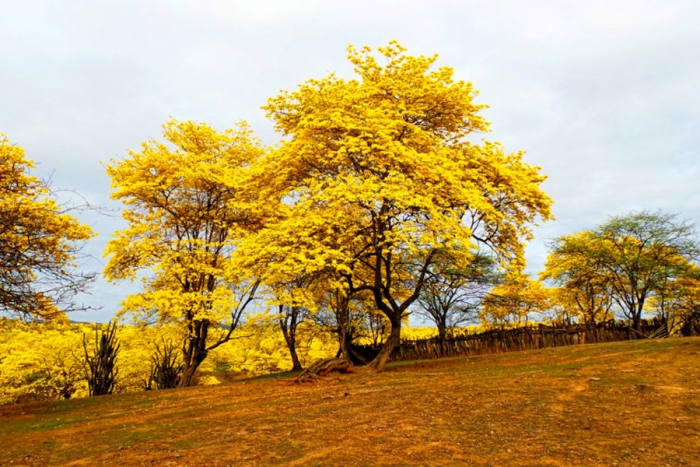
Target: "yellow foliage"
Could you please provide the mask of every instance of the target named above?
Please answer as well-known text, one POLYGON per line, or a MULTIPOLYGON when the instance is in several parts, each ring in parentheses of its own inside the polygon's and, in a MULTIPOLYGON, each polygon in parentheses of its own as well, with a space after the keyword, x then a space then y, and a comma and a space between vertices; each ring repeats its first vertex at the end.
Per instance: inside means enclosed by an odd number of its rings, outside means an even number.
POLYGON ((219 345, 228 338, 228 332, 218 332, 217 325, 224 323, 232 330, 238 325, 246 298, 253 294, 258 284, 230 265, 230 256, 240 231, 252 220, 248 213, 236 207, 240 202, 238 182, 246 167, 263 152, 246 123, 241 123, 237 129, 219 132, 204 124, 171 120, 164 125, 164 136, 169 144, 152 140, 143 144, 140 152, 130 151, 130 157, 123 160, 112 160, 106 171, 112 177, 113 198, 122 201, 126 208, 122 213, 129 227, 116 232, 107 245, 105 256, 110 257, 104 275, 110 280, 138 279, 140 273, 153 272, 153 277, 143 277, 144 291, 123 300, 120 314, 131 314, 140 322, 174 323, 180 326, 189 340, 184 353, 185 366, 184 385, 190 384, 194 372, 206 354, 206 339, 215 333, 221 338, 211 346, 219 345))
MULTIPOLYGON (((548 220, 551 201, 538 187, 545 177, 522 161, 522 153, 506 154, 498 143, 470 144, 463 139, 473 131, 485 131, 489 125, 477 112, 485 106, 472 103, 476 93, 470 83, 452 80, 453 70, 445 66, 431 72, 436 57, 411 57, 400 45, 393 43, 379 50, 388 63, 381 66, 367 48, 358 51, 350 46, 350 58, 359 79, 347 81, 334 75, 308 81, 295 91, 284 91, 264 107, 280 132, 293 137, 252 166, 249 175, 251 188, 263 202, 259 208, 268 212, 266 226, 238 250, 239 258, 250 257, 248 264, 259 264, 260 257, 272 262, 265 274, 292 277, 328 268, 361 277, 358 252, 366 252, 367 245, 394 250, 404 256, 422 256, 437 246, 454 249, 455 260, 469 261, 477 230, 488 232, 493 245, 506 257, 516 261, 522 258, 521 238, 529 238, 528 224, 538 216, 548 220), (462 220, 471 213, 478 213, 478 222, 464 224, 462 220)), ((398 272, 394 294, 410 294, 400 286, 410 271, 398 272)))
MULTIPOLYGON (((258 315, 238 329, 235 334, 234 339, 212 351, 209 360, 216 368, 226 368, 230 371, 255 376, 278 372, 290 371, 292 367, 292 361, 288 348, 278 324, 272 315, 258 315)), ((317 360, 331 357, 335 355, 338 349, 337 340, 320 327, 311 322, 302 322, 297 329, 297 352, 302 365, 306 367, 317 360)))
POLYGON ((60 319, 61 314, 72 307, 72 297, 90 281, 89 277, 73 271, 75 258, 80 248, 80 243, 96 235, 89 227, 81 223, 54 200, 46 184, 28 173, 34 166, 33 161, 24 158, 24 150, 16 145, 12 145, 4 134, 0 133, 0 312, 45 319, 60 319))
POLYGON ((648 304, 650 309, 658 316, 666 320, 671 331, 675 331, 686 322, 696 321, 700 316, 700 268, 693 265, 688 265, 688 271, 685 276, 667 280, 654 296, 650 299, 648 304))
POLYGON ((438 333, 437 328, 424 326, 418 327, 413 327, 407 326, 402 328, 402 332, 401 337, 406 340, 415 340, 435 338, 438 337, 438 333))
POLYGON ((86 397, 88 393, 82 354, 82 335, 73 327, 62 324, 54 325, 36 325, 5 319, 0 320, 0 405, 25 400, 59 399, 73 397, 86 397))
POLYGON ((263 156, 247 172, 247 189, 256 203, 249 208, 263 219, 261 227, 245 238, 234 254, 239 267, 255 270, 266 284, 284 283, 300 276, 328 275, 331 287, 344 292, 368 291, 376 302, 375 306, 391 323, 388 348, 397 341, 403 316, 421 288, 420 274, 432 263, 436 250, 448 250, 457 268, 467 267, 479 245, 489 245, 504 263, 523 264, 523 242, 531 237, 530 225, 538 219, 549 220, 551 200, 539 187, 546 177, 522 160, 523 152, 507 153, 499 143, 474 144, 466 140, 470 134, 488 130, 488 122, 477 113, 485 106, 473 103, 477 93, 470 83, 454 79, 451 67, 434 68, 437 57, 410 56, 402 46, 393 41, 374 55, 368 47, 359 50, 349 46, 349 58, 357 77, 348 81, 332 74, 324 78, 308 80, 294 91, 283 91, 264 106, 279 132, 288 137, 276 148, 263 156))
POLYGON ((499 327, 512 327, 526 324, 534 315, 548 310, 551 305, 551 291, 543 286, 539 281, 532 280, 526 275, 518 271, 509 271, 503 283, 493 288, 489 294, 484 298, 480 317, 483 325, 499 327))
MULTIPOLYGON (((93 345, 95 325, 79 324, 52 324, 26 323, 15 320, 1 319, 0 324, 0 405, 25 400, 45 400, 88 397, 83 342, 84 336, 90 349, 93 345)), ((292 363, 287 346, 278 325, 268 316, 259 316, 237 329, 232 340, 214 349, 199 368, 198 385, 211 385, 240 378, 290 371, 292 363)), ((116 362, 118 372, 114 393, 129 393, 143 391, 148 383, 156 345, 166 342, 181 343, 183 335, 176 325, 153 326, 123 325, 118 327, 117 337, 121 345, 116 362)), ((298 353, 302 364, 305 368, 317 360, 335 356, 338 350, 337 337, 312 322, 302 322, 298 329, 298 353)), ((404 326, 402 330, 402 338, 408 340, 432 338, 438 335, 436 328, 404 326)), ((455 334, 468 331, 460 327, 455 334)))
MULTIPOLYGON (((2 319, 0 323, 0 404, 13 403, 22 400, 37 400, 88 397, 83 342, 84 335, 89 349, 94 345, 94 325, 26 323, 14 320, 2 319)), ((255 321, 240 327, 232 340, 211 351, 210 356, 199 368, 199 384, 216 384, 217 376, 229 374, 231 379, 238 375, 254 376, 289 370, 293 364, 279 327, 255 321)), ((117 336, 121 344, 116 363, 118 370, 115 393, 141 392, 146 387, 150 375, 155 346, 163 342, 182 343, 183 335, 176 325, 152 326, 139 326, 127 325, 118 327, 117 336)), ((319 359, 334 356, 337 350, 336 339, 310 323, 304 323, 299 329, 299 356, 305 366, 319 359)))
POLYGON ((211 386, 215 385, 219 385, 222 383, 214 376, 210 375, 207 375, 200 377, 198 381, 198 385, 211 386))

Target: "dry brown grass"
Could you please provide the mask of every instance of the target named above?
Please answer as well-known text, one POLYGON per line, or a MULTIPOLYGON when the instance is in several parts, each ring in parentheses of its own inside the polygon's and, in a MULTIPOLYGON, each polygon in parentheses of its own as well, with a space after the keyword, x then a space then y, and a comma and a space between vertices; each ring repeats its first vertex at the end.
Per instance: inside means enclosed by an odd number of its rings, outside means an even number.
POLYGON ((223 386, 195 388, 0 408, 0 465, 234 466, 406 466, 700 466, 700 339, 673 339, 592 345, 427 362, 415 362, 389 368, 385 373, 329 376, 319 384, 300 385, 272 378, 246 381, 223 386))

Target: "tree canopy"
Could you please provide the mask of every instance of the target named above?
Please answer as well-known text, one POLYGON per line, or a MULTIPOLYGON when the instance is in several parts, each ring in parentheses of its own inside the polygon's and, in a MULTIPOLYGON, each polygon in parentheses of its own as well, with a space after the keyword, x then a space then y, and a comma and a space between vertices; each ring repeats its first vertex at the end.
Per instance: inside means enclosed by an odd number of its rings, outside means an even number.
POLYGON ((471 133, 487 131, 489 123, 477 113, 485 106, 473 103, 477 93, 470 83, 454 80, 451 67, 432 69, 437 57, 411 56, 394 41, 374 55, 369 47, 358 50, 349 46, 349 58, 357 78, 348 81, 333 74, 321 79, 311 79, 293 91, 283 91, 264 107, 285 139, 249 170, 251 189, 267 215, 261 228, 242 242, 236 252, 239 263, 250 267, 265 264, 264 281, 324 271, 335 278, 335 287, 349 294, 371 294, 377 308, 391 322, 391 333, 378 357, 369 365, 381 369, 399 339, 402 318, 419 295, 429 269, 439 250, 449 251, 457 267, 465 267, 472 261, 477 245, 491 248, 503 262, 523 263, 523 241, 530 238, 530 227, 537 219, 549 220, 551 200, 539 187, 545 177, 522 160, 522 152, 506 153, 499 143, 473 144, 466 139, 471 133))
POLYGON ((76 270, 76 260, 79 256, 84 242, 95 235, 90 227, 81 223, 70 213, 70 209, 60 205, 50 191, 48 184, 29 173, 34 166, 33 162, 25 157, 25 152, 21 147, 12 144, 4 134, 0 133, 0 313, 7 313, 29 319, 53 319, 65 312, 81 309, 74 301, 76 294, 85 290, 92 281, 94 275, 76 270))
POLYGON ((539 281, 530 279, 528 275, 518 270, 512 270, 507 272, 502 282, 494 287, 483 299, 480 318, 485 325, 501 328, 516 327, 528 323, 537 314, 545 311, 550 307, 551 293, 539 281))
POLYGON ((167 144, 152 140, 143 144, 141 152, 131 151, 128 159, 111 161, 107 168, 115 190, 112 197, 125 203, 123 214, 129 228, 115 232, 104 254, 110 258, 104 273, 109 280, 137 279, 140 273, 152 275, 142 276, 144 292, 129 297, 123 302, 121 313, 131 313, 145 321, 174 322, 182 326, 185 337, 183 348, 184 368, 180 386, 191 384, 194 372, 210 350, 228 340, 242 318, 242 313, 257 288, 257 281, 231 266, 230 257, 239 233, 255 221, 248 212, 237 207, 241 198, 237 182, 243 169, 263 152, 246 125, 242 123, 238 129, 219 132, 204 124, 171 120, 163 126, 167 144))
POLYGON ((693 270, 693 262, 700 256, 700 249, 695 238, 694 225, 677 220, 675 215, 658 212, 642 211, 612 218, 595 229, 558 238, 552 244, 543 277, 552 279, 559 286, 577 290, 584 295, 590 304, 588 313, 592 316, 609 300, 613 300, 623 314, 638 328, 648 299, 662 293, 668 282, 685 277, 693 270))
POLYGON ((415 313, 433 322, 438 330, 438 338, 443 342, 458 326, 478 321, 478 315, 483 300, 489 290, 498 284, 502 277, 495 270, 496 263, 488 256, 476 253, 471 263, 465 269, 457 269, 453 267, 451 258, 439 254, 429 271, 423 288, 418 298, 415 313))

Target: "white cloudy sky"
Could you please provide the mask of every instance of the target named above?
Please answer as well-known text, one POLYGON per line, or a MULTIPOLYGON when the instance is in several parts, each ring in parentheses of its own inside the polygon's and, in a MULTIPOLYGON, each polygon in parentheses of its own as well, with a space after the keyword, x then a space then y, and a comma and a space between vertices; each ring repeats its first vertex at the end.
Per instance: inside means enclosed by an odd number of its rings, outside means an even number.
MULTIPOLYGON (((0 3, 0 130, 37 162, 39 176, 52 175, 54 187, 75 189, 92 203, 109 207, 109 181, 100 162, 125 156, 127 147, 137 149, 141 141, 160 135, 160 126, 171 115, 178 119, 204 121, 219 129, 229 128, 240 119, 247 119, 264 142, 272 145, 278 139, 260 107, 268 98, 307 79, 333 73, 350 75, 345 48, 350 43, 377 47, 395 38, 414 54, 440 54, 439 64, 454 67, 458 78, 470 81, 482 92, 478 100, 491 106, 484 114, 494 123, 488 138, 502 142, 511 150, 527 149, 526 159, 550 176, 543 188, 554 198, 556 220, 536 229, 537 240, 528 247, 529 270, 536 273, 543 265, 547 239, 600 224, 610 215, 645 209, 661 209, 697 223, 700 216, 700 2, 677 0, 527 0, 397 1, 173 0, 26 0, 0 3)), ((86 301, 103 309, 72 317, 79 320, 107 320, 118 308, 120 299, 134 286, 98 283, 86 301)), ((88 213, 81 218, 101 234, 87 248, 96 257, 84 266, 96 270, 102 269, 101 253, 111 232, 120 225, 118 219, 88 213)))

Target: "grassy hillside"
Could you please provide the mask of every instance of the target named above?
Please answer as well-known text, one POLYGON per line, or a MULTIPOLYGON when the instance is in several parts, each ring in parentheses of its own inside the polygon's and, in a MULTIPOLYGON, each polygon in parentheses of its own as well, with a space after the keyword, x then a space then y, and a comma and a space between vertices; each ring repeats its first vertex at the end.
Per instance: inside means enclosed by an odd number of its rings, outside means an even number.
POLYGON ((220 386, 122 395, 70 401, 0 407, 0 465, 80 465, 265 466, 269 465, 330 466, 418 465, 529 466, 700 466, 700 339, 671 339, 592 345, 427 362, 401 363, 378 375, 366 374, 331 376, 318 384, 296 385, 283 378, 268 377, 220 386))

